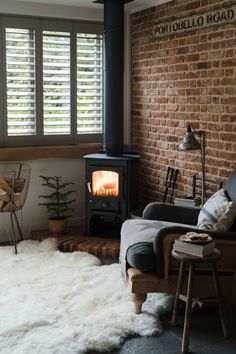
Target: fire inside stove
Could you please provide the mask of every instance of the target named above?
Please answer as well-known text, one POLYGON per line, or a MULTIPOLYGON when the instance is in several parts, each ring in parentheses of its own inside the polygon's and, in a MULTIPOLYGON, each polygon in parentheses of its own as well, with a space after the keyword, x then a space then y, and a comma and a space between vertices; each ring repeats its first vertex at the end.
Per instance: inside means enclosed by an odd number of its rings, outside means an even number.
POLYGON ((113 171, 100 170, 98 171, 94 171, 92 174, 92 193, 93 195, 102 196, 118 196, 119 194, 119 177, 118 173, 113 171))

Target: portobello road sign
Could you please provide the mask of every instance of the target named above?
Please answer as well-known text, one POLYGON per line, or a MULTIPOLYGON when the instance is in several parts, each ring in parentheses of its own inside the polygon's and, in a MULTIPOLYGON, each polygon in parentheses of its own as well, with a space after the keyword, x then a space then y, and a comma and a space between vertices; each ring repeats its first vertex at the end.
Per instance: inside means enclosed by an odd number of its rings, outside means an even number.
POLYGON ((199 29, 217 24, 221 24, 233 22, 236 20, 236 5, 226 9, 216 10, 202 14, 189 16, 181 19, 177 19, 170 22, 166 22, 158 24, 154 26, 152 31, 154 37, 162 37, 164 36, 182 32, 187 31, 199 29))

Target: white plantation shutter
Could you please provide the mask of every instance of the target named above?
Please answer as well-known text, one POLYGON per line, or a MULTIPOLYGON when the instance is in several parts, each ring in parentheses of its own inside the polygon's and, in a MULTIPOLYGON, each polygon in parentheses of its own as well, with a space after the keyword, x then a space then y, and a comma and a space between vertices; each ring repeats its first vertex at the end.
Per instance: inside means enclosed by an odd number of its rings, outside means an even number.
POLYGON ((22 29, 6 28, 6 71, 7 117, 7 132, 8 136, 36 135, 36 118, 35 95, 36 88, 35 77, 35 37, 34 30, 26 29, 22 29))
POLYGON ((102 133, 102 119, 103 107, 102 103, 103 71, 102 35, 96 34, 86 34, 78 33, 77 36, 77 134, 86 134, 91 133, 95 134, 102 133))
POLYGON ((93 22, 41 19, 26 17, 0 16, 0 103, 0 146, 66 145, 71 144, 101 142, 103 129, 103 28, 102 24, 93 22))
POLYGON ((71 134, 71 121, 70 98, 70 89, 71 85, 70 80, 70 33, 63 32, 43 31, 43 94, 44 126, 44 134, 48 135, 67 134, 71 134))

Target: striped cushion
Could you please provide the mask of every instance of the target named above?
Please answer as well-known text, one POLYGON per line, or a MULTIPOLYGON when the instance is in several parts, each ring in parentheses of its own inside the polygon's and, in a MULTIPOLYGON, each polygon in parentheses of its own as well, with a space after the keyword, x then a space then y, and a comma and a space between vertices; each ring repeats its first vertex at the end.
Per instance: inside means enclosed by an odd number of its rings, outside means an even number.
POLYGON ((201 229, 220 231, 229 231, 233 224, 236 214, 236 204, 233 202, 228 200, 226 195, 223 189, 218 191, 209 199, 207 201, 202 208, 199 214, 197 227, 201 229))

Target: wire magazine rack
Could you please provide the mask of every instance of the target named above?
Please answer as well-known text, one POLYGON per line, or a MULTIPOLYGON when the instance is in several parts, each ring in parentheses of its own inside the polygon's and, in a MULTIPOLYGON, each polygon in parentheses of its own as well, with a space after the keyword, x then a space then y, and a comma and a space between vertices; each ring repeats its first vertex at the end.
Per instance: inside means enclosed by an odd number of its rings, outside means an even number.
POLYGON ((0 212, 6 213, 10 213, 10 218, 12 233, 9 237, 10 244, 13 248, 15 254, 17 254, 17 242, 16 231, 17 229, 21 241, 23 240, 23 236, 18 219, 17 215, 17 211, 23 208, 26 198, 30 179, 31 167, 23 163, 0 163, 0 212))

